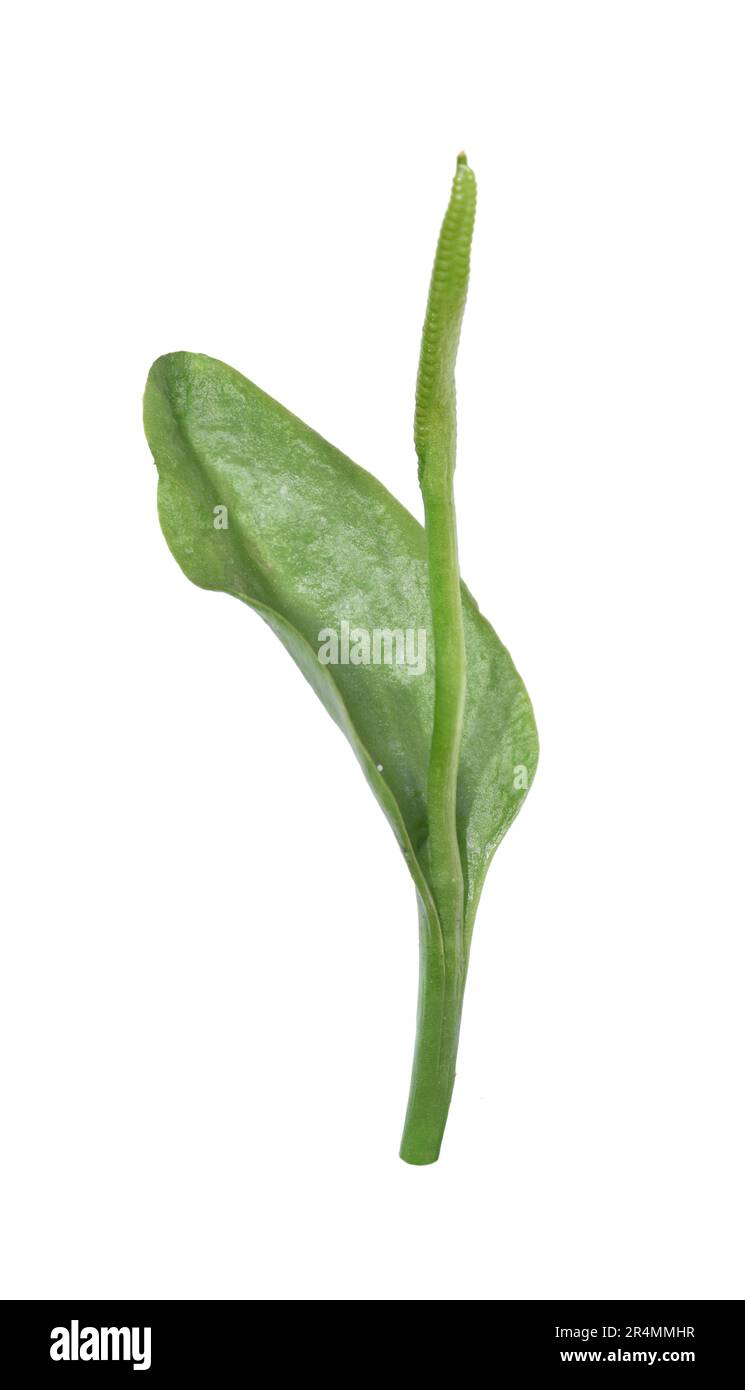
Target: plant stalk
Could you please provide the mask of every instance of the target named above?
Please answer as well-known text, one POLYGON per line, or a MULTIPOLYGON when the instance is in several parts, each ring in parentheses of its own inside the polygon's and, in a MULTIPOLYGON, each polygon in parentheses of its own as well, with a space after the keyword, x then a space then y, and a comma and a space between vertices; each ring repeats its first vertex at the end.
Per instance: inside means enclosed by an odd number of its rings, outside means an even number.
POLYGON ((442 944, 453 939, 450 932, 441 933, 437 924, 432 924, 420 899, 418 897, 420 968, 416 1042, 408 1105, 400 1151, 401 1158, 411 1165, 424 1165, 437 1162, 453 1090, 465 980, 465 965, 451 949, 442 944))
POLYGON ((456 452, 455 365, 467 290, 476 198, 476 182, 463 154, 458 159, 451 195, 438 240, 423 330, 416 395, 415 440, 424 505, 435 669, 435 698, 427 789, 428 869, 437 916, 433 921, 420 904, 420 973, 417 1035, 409 1102, 400 1157, 420 1165, 437 1161, 452 1093, 466 973, 464 877, 457 831, 457 785, 466 690, 466 661, 453 482, 456 452))

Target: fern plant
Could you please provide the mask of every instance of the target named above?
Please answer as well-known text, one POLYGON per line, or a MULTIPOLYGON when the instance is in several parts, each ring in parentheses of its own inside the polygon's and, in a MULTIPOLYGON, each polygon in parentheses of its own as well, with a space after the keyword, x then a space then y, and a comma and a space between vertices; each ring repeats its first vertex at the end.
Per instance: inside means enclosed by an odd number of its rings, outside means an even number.
POLYGON ((536 769, 538 744, 531 703, 509 655, 460 579, 453 484, 456 448, 455 364, 467 291, 476 199, 474 174, 461 154, 438 241, 424 325, 416 391, 415 442, 425 514, 423 527, 380 483, 232 368, 207 356, 180 351, 157 359, 148 376, 144 412, 146 434, 159 472, 158 513, 168 545, 186 575, 199 586, 232 594, 257 612, 272 628, 348 739, 399 843, 414 882, 419 918, 420 972, 415 1053, 400 1157, 415 1165, 437 1160, 451 1099, 471 938, 481 889, 493 853, 521 806, 536 769), (372 659, 364 634, 379 633, 392 652, 393 635, 407 631, 426 635, 426 663, 372 659), (330 660, 319 639, 342 625, 354 640, 349 660, 330 660))

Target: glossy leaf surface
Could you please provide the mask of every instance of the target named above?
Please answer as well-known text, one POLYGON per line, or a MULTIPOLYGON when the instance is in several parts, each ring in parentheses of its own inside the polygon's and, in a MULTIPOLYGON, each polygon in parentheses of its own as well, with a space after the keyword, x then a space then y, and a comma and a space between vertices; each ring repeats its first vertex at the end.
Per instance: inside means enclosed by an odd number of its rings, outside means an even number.
MULTIPOLYGON (((270 624, 350 742, 400 844, 430 921, 436 920, 428 859, 426 793, 433 710, 433 649, 425 535, 418 521, 374 478, 229 366, 203 355, 176 353, 160 358, 152 367, 145 394, 145 429, 159 472, 159 515, 168 545, 187 576, 201 587, 228 592, 251 606, 270 624), (339 629, 344 621, 350 629, 427 631, 426 664, 420 675, 408 664, 320 664, 320 632, 339 629), (225 508, 225 526, 216 525, 216 508, 225 508)), ((465 587, 463 597, 467 668, 467 694, 458 780, 457 819, 465 888, 465 920, 469 935, 490 857, 518 811, 536 767, 538 746, 531 704, 510 657, 465 587)))

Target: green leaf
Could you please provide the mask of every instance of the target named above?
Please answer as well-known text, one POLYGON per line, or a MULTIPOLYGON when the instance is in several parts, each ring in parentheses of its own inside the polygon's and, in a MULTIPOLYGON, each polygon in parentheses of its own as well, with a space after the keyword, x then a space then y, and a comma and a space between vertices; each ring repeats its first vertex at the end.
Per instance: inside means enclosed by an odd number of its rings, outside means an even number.
MULTIPOLYGON (((351 744, 404 852, 431 930, 438 927, 428 850, 426 794, 433 712, 433 652, 426 541, 423 528, 378 481, 229 366, 203 355, 176 353, 160 358, 151 369, 145 395, 145 429, 159 472, 159 516, 168 545, 187 576, 201 587, 228 592, 254 608, 272 627, 351 744), (323 629, 339 630, 344 620, 350 629, 427 631, 426 666, 420 675, 407 664, 321 665, 318 655, 323 629)), ((511 659, 464 586, 463 609, 467 669, 467 690, 457 790, 457 828, 463 868, 468 937, 491 856, 517 813, 535 771, 538 749, 532 706, 511 659)))

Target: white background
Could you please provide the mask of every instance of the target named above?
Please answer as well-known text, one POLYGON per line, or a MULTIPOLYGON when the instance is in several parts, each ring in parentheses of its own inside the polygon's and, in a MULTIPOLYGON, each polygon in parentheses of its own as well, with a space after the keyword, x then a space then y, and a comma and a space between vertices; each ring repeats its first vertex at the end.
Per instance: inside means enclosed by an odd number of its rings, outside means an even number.
POLYGON ((743 7, 721 3, 169 4, 19 4, 6 19, 4 54, 3 592, 7 611, 3 776, 6 874, 0 988, 0 1292, 7 1297, 220 1297, 287 1300, 742 1297, 743 1215, 743 325, 745 321, 743 7), (461 146, 480 179, 470 298, 459 362, 459 520, 463 574, 512 652, 535 702, 543 750, 535 787, 493 864, 477 924, 455 1097, 440 1164, 415 1170, 397 1159, 413 1037, 416 985, 416 904, 402 858, 347 746, 267 628, 234 600, 192 588, 169 555, 155 519, 155 471, 142 434, 139 404, 150 360, 170 349, 200 350, 231 362, 372 471, 419 515, 411 430, 418 341, 435 238, 461 146))

